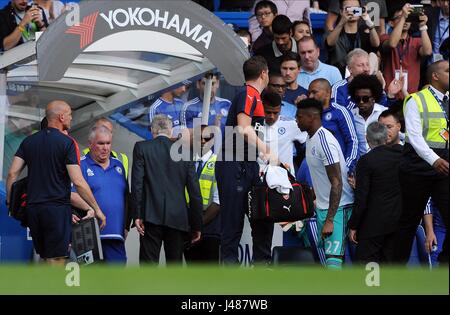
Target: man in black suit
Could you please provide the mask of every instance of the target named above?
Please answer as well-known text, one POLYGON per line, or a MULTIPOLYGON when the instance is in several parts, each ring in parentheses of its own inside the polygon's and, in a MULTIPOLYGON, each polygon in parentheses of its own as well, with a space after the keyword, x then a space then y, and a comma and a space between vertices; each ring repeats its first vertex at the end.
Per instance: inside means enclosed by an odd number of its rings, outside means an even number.
POLYGON ((394 246, 393 235, 396 230, 402 207, 402 200, 398 174, 399 164, 401 160, 403 147, 399 144, 386 145, 388 138, 388 131, 386 126, 378 122, 372 122, 367 129, 367 138, 371 151, 362 157, 358 162, 356 170, 356 180, 355 205, 349 223, 349 240, 357 244, 356 259, 362 262, 391 262, 393 258, 393 252, 394 246))
POLYGON ((165 115, 155 115, 151 125, 151 131, 155 138, 149 141, 136 142, 133 153, 132 180, 132 196, 135 224, 140 237, 140 262, 158 263, 161 247, 164 241, 165 258, 167 262, 182 262, 184 244, 187 234, 191 233, 190 242, 194 243, 200 239, 202 219, 202 202, 198 180, 193 162, 185 161, 174 161, 171 156, 171 147, 173 143, 169 137, 172 133, 172 121, 165 115), (189 195, 190 205, 188 210, 185 194, 185 187, 189 195))

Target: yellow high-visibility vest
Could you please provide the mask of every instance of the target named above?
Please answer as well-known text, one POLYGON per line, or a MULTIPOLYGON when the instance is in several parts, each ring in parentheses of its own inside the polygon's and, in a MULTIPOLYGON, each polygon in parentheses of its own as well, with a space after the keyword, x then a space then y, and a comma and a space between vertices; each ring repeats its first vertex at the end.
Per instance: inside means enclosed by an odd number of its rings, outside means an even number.
MULTIPOLYGON (((128 167, 129 163, 127 155, 123 153, 118 153, 115 151, 111 151, 112 156, 117 159, 123 164, 125 171, 126 178, 128 179, 128 167)), ((87 148, 83 150, 83 154, 85 155, 91 151, 89 150, 91 149, 87 148)))
MULTIPOLYGON (((203 210, 207 209, 213 201, 213 196, 214 190, 217 186, 215 175, 215 164, 217 160, 217 155, 213 154, 211 156, 205 164, 201 173, 199 180, 200 189, 201 193, 203 206, 203 210)), ((187 203, 189 204, 189 196, 186 188, 185 194, 187 203)))
MULTIPOLYGON (((445 149, 448 144, 440 134, 443 130, 448 128, 445 114, 440 105, 428 88, 426 88, 418 92, 410 95, 404 102, 404 111, 407 103, 411 97, 414 99, 418 107, 422 124, 422 135, 429 147, 433 149, 445 149)), ((405 142, 409 143, 408 133, 406 132, 405 142)))

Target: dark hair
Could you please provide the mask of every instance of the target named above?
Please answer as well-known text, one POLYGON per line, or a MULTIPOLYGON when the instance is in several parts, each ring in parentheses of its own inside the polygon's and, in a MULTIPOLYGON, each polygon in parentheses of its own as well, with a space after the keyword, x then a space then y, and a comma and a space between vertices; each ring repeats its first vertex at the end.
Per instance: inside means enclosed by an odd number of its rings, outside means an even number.
POLYGON ((297 108, 298 110, 303 109, 308 109, 317 111, 320 115, 321 117, 323 112, 323 107, 321 102, 312 98, 306 98, 308 99, 301 100, 301 101, 297 103, 297 108))
POLYGON ((41 121, 40 126, 40 130, 42 130, 48 127, 48 122, 47 117, 44 117, 41 121))
POLYGON ((400 123, 400 118, 399 113, 391 109, 388 109, 384 111, 379 115, 378 121, 381 118, 386 118, 390 116, 392 116, 397 123, 400 123))
POLYGON ((252 56, 251 58, 244 62, 243 69, 245 80, 248 81, 254 80, 258 79, 263 71, 268 71, 268 66, 266 61, 264 57, 260 56, 252 56))
POLYGON ((280 65, 285 62, 289 61, 293 61, 297 62, 298 67, 300 68, 301 64, 301 60, 299 55, 296 53, 289 51, 291 52, 287 52, 281 57, 280 64, 280 65))
POLYGON ((272 23, 272 28, 273 34, 281 35, 284 34, 291 34, 292 23, 288 17, 284 15, 277 15, 274 19, 272 23))
POLYGON ((309 23, 307 21, 297 20, 292 23, 292 27, 291 28, 293 34, 295 30, 295 28, 299 25, 303 24, 307 26, 308 26, 311 32, 311 27, 309 23))
POLYGON ((264 106, 275 107, 281 106, 282 100, 279 94, 271 92, 265 92, 262 96, 262 102, 264 106))
POLYGON ((426 76, 427 83, 430 84, 432 83, 432 77, 433 73, 437 72, 439 67, 441 63, 445 62, 449 62, 445 60, 440 60, 435 62, 434 62, 429 65, 427 69, 426 76))
MULTIPOLYGON (((345 1, 350 1, 348 0, 339 0, 340 9, 343 9, 344 8, 343 5, 345 1)), ((359 0, 357 0, 359 4, 360 7, 361 5, 361 1, 359 0)))
POLYGON ((357 90, 366 89, 370 89, 373 97, 377 103, 380 102, 381 98, 383 94, 383 89, 382 85, 376 76, 372 75, 360 74, 355 77, 348 85, 349 95, 354 98, 357 90))
POLYGON ((301 38, 298 42, 298 44, 305 42, 312 41, 313 41, 316 48, 317 48, 321 47, 317 44, 317 42, 314 37, 310 36, 305 36, 301 38))
POLYGON ((276 4, 271 1, 265 0, 261 0, 263 1, 258 2, 255 7, 255 11, 254 12, 255 16, 257 15, 257 11, 263 8, 270 8, 273 14, 276 15, 278 12, 276 4))

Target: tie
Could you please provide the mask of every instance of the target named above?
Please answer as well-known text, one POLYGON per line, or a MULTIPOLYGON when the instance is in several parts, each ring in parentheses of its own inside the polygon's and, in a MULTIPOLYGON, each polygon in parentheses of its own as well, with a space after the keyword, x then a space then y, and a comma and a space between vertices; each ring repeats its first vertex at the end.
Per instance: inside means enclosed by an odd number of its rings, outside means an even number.
POLYGON ((197 163, 197 173, 199 179, 202 172, 203 166, 203 161, 200 159, 197 163))

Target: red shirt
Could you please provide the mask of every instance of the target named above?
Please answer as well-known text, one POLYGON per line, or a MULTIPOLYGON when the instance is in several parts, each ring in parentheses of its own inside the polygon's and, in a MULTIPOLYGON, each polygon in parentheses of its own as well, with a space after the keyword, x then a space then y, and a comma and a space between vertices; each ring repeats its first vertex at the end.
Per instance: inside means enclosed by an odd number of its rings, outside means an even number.
MULTIPOLYGON (((382 46, 381 52, 382 56, 382 60, 383 74, 386 81, 386 90, 389 85, 395 78, 395 70, 400 70, 400 59, 401 61, 402 69, 408 72, 408 93, 413 93, 418 91, 420 78, 421 57, 419 51, 422 46, 422 39, 409 36, 404 42, 400 41, 396 48, 384 47, 382 46)), ((385 34, 380 37, 381 45, 389 39, 389 35, 385 34)))

